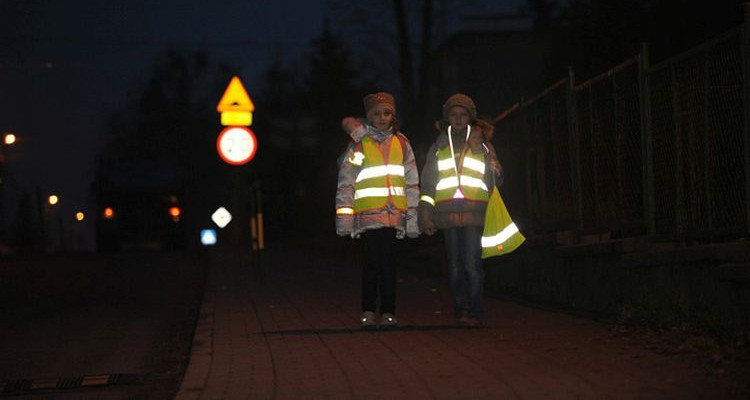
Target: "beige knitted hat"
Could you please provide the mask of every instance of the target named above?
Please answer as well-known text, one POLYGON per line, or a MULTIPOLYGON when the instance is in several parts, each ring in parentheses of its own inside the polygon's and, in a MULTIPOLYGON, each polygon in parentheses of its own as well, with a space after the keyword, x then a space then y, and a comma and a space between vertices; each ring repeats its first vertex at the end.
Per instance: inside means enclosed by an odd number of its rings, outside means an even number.
POLYGON ((464 94, 458 93, 452 95, 448 98, 443 106, 443 118, 447 121, 448 112, 452 107, 456 106, 460 106, 465 108, 469 113, 473 121, 477 116, 476 107, 474 101, 468 96, 464 94))

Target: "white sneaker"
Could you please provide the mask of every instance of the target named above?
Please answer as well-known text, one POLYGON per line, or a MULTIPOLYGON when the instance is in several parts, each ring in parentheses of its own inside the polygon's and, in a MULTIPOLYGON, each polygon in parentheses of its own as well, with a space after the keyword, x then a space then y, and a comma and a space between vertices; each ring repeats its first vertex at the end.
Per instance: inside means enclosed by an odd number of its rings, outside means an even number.
POLYGON ((376 317, 374 312, 370 311, 367 311, 363 312, 360 318, 360 324, 363 329, 372 328, 376 326, 376 317))
POLYGON ((385 313, 381 315, 380 326, 384 328, 391 328, 397 326, 398 322, 394 315, 390 313, 385 313))

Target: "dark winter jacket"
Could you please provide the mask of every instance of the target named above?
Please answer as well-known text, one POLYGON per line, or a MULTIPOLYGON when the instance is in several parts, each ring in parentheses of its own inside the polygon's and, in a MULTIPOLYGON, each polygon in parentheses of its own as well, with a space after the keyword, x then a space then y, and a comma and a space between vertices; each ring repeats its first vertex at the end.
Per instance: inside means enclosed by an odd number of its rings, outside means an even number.
MULTIPOLYGON (((487 203, 483 201, 474 201, 466 199, 453 199, 440 202, 434 206, 426 201, 419 201, 418 214, 419 227, 421 231, 432 224, 438 229, 443 229, 464 226, 483 226, 486 207, 487 203)), ((459 155, 467 144, 473 154, 484 152, 486 168, 484 176, 485 183, 491 192, 494 183, 499 187, 502 183, 502 168, 499 163, 494 148, 489 140, 492 134, 492 127, 488 124, 476 124, 471 126, 471 132, 467 141, 465 134, 452 133, 452 139, 455 153, 459 155)), ((438 180, 437 156, 439 151, 449 146, 447 127, 439 126, 440 132, 436 140, 428 151, 426 160, 420 176, 421 195, 426 195, 434 199, 438 180)))

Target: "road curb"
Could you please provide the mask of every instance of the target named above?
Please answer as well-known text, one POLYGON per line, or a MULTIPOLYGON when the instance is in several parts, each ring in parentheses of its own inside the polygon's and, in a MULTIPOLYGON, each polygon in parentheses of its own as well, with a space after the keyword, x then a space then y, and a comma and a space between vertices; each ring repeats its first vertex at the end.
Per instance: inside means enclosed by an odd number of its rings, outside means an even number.
POLYGON ((200 313, 192 343, 189 363, 175 400, 197 400, 206 386, 211 366, 213 354, 213 338, 215 303, 215 292, 211 289, 204 292, 200 313))

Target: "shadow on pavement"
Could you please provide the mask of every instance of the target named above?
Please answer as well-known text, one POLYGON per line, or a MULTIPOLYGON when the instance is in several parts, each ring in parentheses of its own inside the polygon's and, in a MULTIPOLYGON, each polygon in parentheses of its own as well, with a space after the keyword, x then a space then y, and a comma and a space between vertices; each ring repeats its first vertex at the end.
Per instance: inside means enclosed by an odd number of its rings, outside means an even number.
POLYGON ((449 325, 425 325, 421 326, 417 325, 405 325, 391 328, 373 329, 349 328, 317 329, 303 329, 289 330, 267 331, 257 332, 257 334, 282 335, 307 335, 330 334, 368 333, 376 332, 419 331, 455 330, 474 330, 479 328, 449 325))

